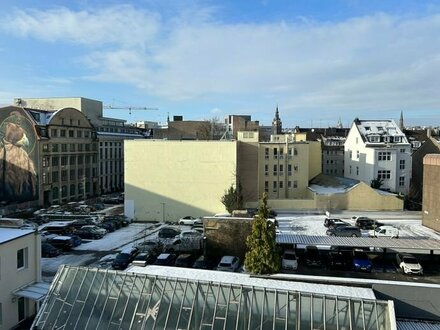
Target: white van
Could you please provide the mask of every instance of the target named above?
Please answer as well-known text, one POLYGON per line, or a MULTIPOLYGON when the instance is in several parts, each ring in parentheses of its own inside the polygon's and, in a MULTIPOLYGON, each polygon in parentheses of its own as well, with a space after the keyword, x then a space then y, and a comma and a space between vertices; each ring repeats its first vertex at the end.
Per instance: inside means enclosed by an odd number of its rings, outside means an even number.
POLYGON ((298 260, 295 251, 291 250, 285 250, 282 259, 282 268, 288 270, 297 270, 298 266, 298 260))
POLYGON ((380 226, 376 228, 373 232, 373 237, 383 237, 398 238, 399 236, 399 230, 396 228, 392 226, 386 225, 382 226, 380 226))

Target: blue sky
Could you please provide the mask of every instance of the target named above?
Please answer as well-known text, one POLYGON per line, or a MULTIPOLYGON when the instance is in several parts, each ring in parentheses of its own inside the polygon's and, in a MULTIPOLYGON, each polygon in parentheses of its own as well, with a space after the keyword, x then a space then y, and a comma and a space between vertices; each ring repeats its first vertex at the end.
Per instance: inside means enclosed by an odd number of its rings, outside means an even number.
POLYGON ((221 120, 228 114, 248 114, 265 125, 270 125, 277 103, 284 127, 326 127, 335 125, 339 118, 348 127, 356 116, 362 119, 398 119, 402 110, 407 125, 440 125, 440 1, 331 0, 193 1, 148 0, 126 1, 122 6, 120 1, 59 0, 31 1, 1 0, 0 5, 0 104, 11 104, 13 97, 66 97, 83 96, 119 106, 158 107, 159 111, 133 111, 130 116, 126 110, 106 110, 105 115, 131 120, 148 120, 164 122, 167 116, 180 115, 189 120, 217 118, 221 120))

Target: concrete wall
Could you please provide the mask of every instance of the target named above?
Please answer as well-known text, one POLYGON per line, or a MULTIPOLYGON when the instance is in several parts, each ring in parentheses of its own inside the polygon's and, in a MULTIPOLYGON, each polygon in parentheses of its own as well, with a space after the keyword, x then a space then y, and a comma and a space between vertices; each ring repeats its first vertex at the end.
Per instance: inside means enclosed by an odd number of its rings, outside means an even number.
MULTIPOLYGON (((158 221, 176 221, 183 216, 189 215, 196 216, 202 216, 226 212, 224 206, 221 202, 221 198, 229 187, 236 184, 237 166, 237 141, 175 141, 137 140, 125 142, 125 199, 133 202, 135 220, 141 221, 153 220, 158 221)), ((130 210, 125 210, 128 215, 130 210)))
POLYGON ((215 259, 225 255, 231 255, 240 257, 240 261, 243 265, 245 254, 247 250, 246 243, 246 239, 252 230, 252 218, 243 219, 241 218, 204 218, 204 224, 206 240, 206 251, 208 256, 215 259))
POLYGON ((350 210, 377 211, 386 211, 403 210, 403 200, 396 195, 378 191, 373 189, 368 185, 362 182, 360 183, 345 193, 340 193, 329 195, 316 195, 316 209, 350 210))
POLYGON ((423 216, 422 223, 426 226, 440 232, 440 160, 440 154, 429 154, 424 157, 423 162, 424 166, 423 173, 423 200, 422 204, 423 216))
MULTIPOLYGON (((238 180, 240 181, 243 191, 244 202, 251 201, 259 201, 258 191, 258 142, 252 142, 238 141, 238 161, 237 159, 238 167, 238 180)), ((257 132, 254 134, 258 136, 257 132)))
MULTIPOLYGON (((0 329, 10 329, 18 324, 18 298, 11 293, 25 286, 41 280, 41 270, 40 266, 41 256, 41 245, 40 236, 33 233, 1 244, 0 245, 0 302, 2 306, 2 315, 3 321, 0 325, 0 329), (28 263, 26 268, 17 270, 17 251, 24 248, 28 248, 28 263)), ((27 312, 26 317, 36 314, 34 301, 25 299, 25 303, 27 312)), ((21 229, 15 229, 20 233, 21 229)))
POLYGON ((320 174, 322 170, 322 163, 321 146, 321 142, 315 141, 310 141, 308 142, 309 146, 309 180, 320 174))

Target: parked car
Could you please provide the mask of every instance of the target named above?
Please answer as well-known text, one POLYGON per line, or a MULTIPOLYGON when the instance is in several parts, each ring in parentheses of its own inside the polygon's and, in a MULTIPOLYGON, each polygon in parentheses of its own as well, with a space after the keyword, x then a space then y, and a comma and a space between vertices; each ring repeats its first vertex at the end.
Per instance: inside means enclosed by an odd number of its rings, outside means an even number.
POLYGON ((63 251, 69 251, 74 247, 74 243, 73 239, 69 236, 61 236, 57 235, 57 236, 51 238, 47 240, 47 243, 63 251))
POLYGON ((188 254, 187 253, 179 255, 175 261, 174 265, 178 267, 190 267, 193 265, 195 257, 193 254, 188 254))
POLYGON ((355 221, 355 226, 359 227, 360 229, 367 230, 375 229, 375 228, 383 225, 383 223, 381 223, 373 219, 367 217, 363 217, 362 216, 358 217, 353 217, 353 218, 355 221))
POLYGON ((339 268, 344 269, 348 268, 352 265, 352 261, 350 253, 347 251, 330 251, 329 254, 329 266, 332 268, 339 268))
POLYGON ((337 227, 332 227, 327 230, 326 234, 330 236, 335 236, 354 237, 361 237, 361 232, 359 228, 355 226, 335 226, 337 227))
POLYGON ((125 269, 134 259, 138 253, 140 251, 136 248, 129 248, 124 250, 123 250, 117 255, 112 264, 112 268, 115 269, 125 269))
POLYGON ((147 251, 149 252, 142 252, 136 255, 132 262, 132 265, 145 267, 146 265, 151 264, 156 260, 157 254, 151 251, 147 251))
POLYGON ((159 238, 173 238, 178 235, 180 234, 180 230, 177 229, 172 227, 164 227, 159 230, 158 235, 159 238))
POLYGON ((423 268, 420 264, 418 260, 411 254, 407 253, 400 253, 396 254, 396 260, 399 267, 405 274, 412 274, 423 275, 423 268))
POLYGON ((152 252, 156 255, 159 255, 163 250, 163 244, 159 241, 150 240, 146 240, 144 241, 139 243, 135 246, 142 252, 152 252))
POLYGON ((212 269, 215 267, 216 263, 215 263, 210 259, 209 259, 202 255, 193 263, 192 268, 199 269, 212 269))
POLYGON ((180 218, 178 222, 179 225, 194 225, 196 223, 202 223, 202 220, 200 218, 196 218, 191 216, 186 216, 181 218, 180 218))
POLYGON ((385 226, 380 226, 374 229, 372 236, 375 237, 383 237, 398 238, 399 236, 399 230, 396 228, 392 226, 391 226, 383 225, 385 226))
POLYGON ((199 231, 193 230, 185 230, 178 234, 176 238, 178 237, 179 238, 183 240, 192 239, 196 238, 197 239, 201 237, 202 236, 199 231))
POLYGON ((107 234, 107 230, 99 227, 96 225, 87 225, 80 228, 82 229, 93 230, 100 233, 104 236, 107 234))
POLYGON ((306 265, 311 266, 321 266, 322 264, 321 257, 318 248, 315 246, 306 246, 304 254, 305 262, 306 260, 306 265))
POLYGON ((297 270, 298 266, 298 259, 296 255, 295 251, 291 250, 285 250, 282 257, 282 268, 288 270, 297 270))
POLYGON ((82 228, 76 230, 75 233, 77 235, 82 239, 99 239, 103 238, 105 234, 104 235, 100 229, 99 231, 92 227, 87 226, 83 226, 82 228))
POLYGON ((154 263, 154 265, 158 265, 169 266, 173 265, 177 257, 177 255, 176 254, 168 253, 163 253, 159 255, 154 263))
POLYGON ((50 239, 54 237, 56 237, 59 235, 55 234, 54 234, 50 232, 43 230, 44 231, 40 231, 41 238, 41 242, 46 242, 50 239))
POLYGON ((56 248, 50 244, 48 243, 42 243, 41 246, 41 256, 44 258, 50 258, 55 257, 60 255, 61 253, 60 249, 56 248))
POLYGON ((82 244, 82 239, 77 235, 70 235, 71 239, 72 237, 73 242, 73 246, 76 247, 82 244))
POLYGON ((324 221, 324 226, 326 227, 330 227, 335 226, 339 224, 344 225, 348 225, 350 224, 340 219, 334 218, 326 218, 324 221))
POLYGON ((92 218, 81 218, 83 219, 74 220, 76 221, 72 223, 73 227, 78 228, 78 229, 84 226, 89 225, 95 225, 95 223, 92 218))
POLYGON ((367 253, 363 251, 358 249, 354 249, 352 253, 352 261, 353 269, 356 271, 364 271, 371 272, 372 270, 372 263, 369 259, 367 253))
POLYGON ((220 261, 217 267, 217 270, 220 271, 236 272, 240 267, 240 260, 238 257, 234 256, 223 256, 220 261))
POLYGON ((108 232, 113 232, 115 231, 115 227, 113 223, 111 222, 102 222, 97 225, 97 226, 104 229, 108 232))

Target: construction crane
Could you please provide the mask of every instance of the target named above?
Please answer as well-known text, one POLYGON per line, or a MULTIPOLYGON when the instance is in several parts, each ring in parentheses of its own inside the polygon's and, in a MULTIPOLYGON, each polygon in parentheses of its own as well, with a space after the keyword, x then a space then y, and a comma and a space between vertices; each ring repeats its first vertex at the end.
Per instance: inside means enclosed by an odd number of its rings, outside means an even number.
POLYGON ((104 105, 103 107, 104 109, 119 110, 117 109, 123 110, 127 110, 129 111, 129 115, 131 115, 131 111, 134 110, 159 110, 158 108, 154 107, 138 107, 122 106, 104 105))

